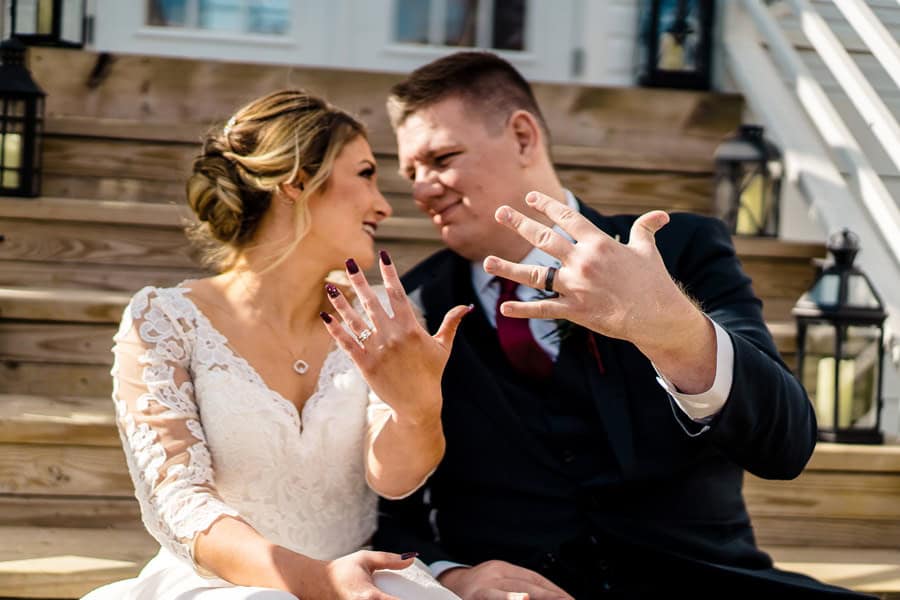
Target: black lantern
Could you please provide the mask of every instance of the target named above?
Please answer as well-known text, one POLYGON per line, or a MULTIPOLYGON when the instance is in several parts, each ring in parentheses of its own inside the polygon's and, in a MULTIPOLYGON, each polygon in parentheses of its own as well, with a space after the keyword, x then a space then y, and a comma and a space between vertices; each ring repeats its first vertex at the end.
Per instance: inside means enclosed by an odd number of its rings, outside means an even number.
POLYGON ((797 374, 813 401, 816 410, 820 439, 824 441, 877 444, 883 441, 880 426, 884 323, 886 316, 883 304, 866 275, 852 264, 860 246, 857 236, 845 229, 829 237, 828 249, 834 259, 823 268, 810 289, 798 301, 793 310, 797 323, 797 374))
POLYGON ((715 164, 714 197, 716 215, 728 224, 732 233, 741 235, 774 237, 778 235, 779 207, 783 166, 780 150, 763 135, 763 127, 756 125, 742 125, 736 134, 722 142, 715 151, 714 160, 715 164))
POLYGON ((86 0, 10 0, 11 36, 18 38, 28 45, 55 46, 81 48, 84 44, 85 8, 86 0))
POLYGON ((711 44, 714 0, 641 0, 639 15, 638 72, 638 83, 645 86, 668 87, 692 89, 708 89, 710 85, 711 44))
POLYGON ((25 65, 25 46, 15 38, 0 43, 0 195, 25 196, 38 196, 40 192, 41 150, 42 146, 44 103, 45 94, 34 81, 25 65))

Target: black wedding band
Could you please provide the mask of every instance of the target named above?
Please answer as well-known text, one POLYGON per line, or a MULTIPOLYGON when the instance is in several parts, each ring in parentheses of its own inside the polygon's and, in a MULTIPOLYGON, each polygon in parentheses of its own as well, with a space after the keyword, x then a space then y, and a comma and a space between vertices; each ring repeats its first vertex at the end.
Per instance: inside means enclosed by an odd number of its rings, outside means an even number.
POLYGON ((553 286, 556 275, 558 268, 550 266, 547 272, 544 285, 544 290, 548 292, 553 293, 554 291, 553 286))

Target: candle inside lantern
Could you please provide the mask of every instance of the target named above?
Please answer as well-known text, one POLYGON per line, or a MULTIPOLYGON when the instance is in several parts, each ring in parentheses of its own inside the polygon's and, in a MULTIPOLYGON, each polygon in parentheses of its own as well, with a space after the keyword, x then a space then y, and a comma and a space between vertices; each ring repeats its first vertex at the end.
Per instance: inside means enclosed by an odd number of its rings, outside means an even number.
POLYGON ((760 233, 764 217, 764 202, 763 177, 760 175, 753 175, 752 178, 740 195, 740 204, 738 210, 735 232, 738 234, 748 234, 752 235, 760 233))
POLYGON ((855 361, 851 359, 844 359, 840 361, 837 391, 839 395, 835 399, 835 358, 826 356, 818 361, 816 393, 816 414, 819 425, 828 428, 834 427, 834 403, 839 402, 838 428, 850 428, 853 403, 853 391, 855 375, 855 361))
POLYGON ((22 164, 22 138, 21 134, 15 133, 7 133, 5 134, 0 134, 0 147, 2 147, 2 163, 0 163, 0 169, 2 169, 2 177, 0 177, 0 187, 5 188, 18 188, 20 179, 18 170, 22 164))

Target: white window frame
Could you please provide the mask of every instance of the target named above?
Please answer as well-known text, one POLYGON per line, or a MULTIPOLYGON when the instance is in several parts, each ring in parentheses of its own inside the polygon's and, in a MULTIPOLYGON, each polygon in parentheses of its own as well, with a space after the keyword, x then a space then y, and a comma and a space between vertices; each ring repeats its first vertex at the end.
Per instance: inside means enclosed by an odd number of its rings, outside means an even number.
MULTIPOLYGON (((194 33, 200 32, 205 33, 214 31, 199 26, 199 18, 200 14, 199 7, 200 0, 186 0, 187 4, 186 11, 186 23, 184 26, 174 25, 169 26, 163 25, 150 25, 147 23, 148 17, 148 0, 143 0, 144 14, 144 26, 150 28, 157 29, 176 29, 182 31, 190 31, 194 33)), ((223 32, 227 35, 243 37, 248 36, 254 36, 267 38, 272 37, 288 37, 291 33, 292 26, 295 21, 293 12, 289 4, 289 19, 291 24, 283 34, 263 34, 248 32, 245 30, 238 32, 223 32)), ((241 19, 245 28, 248 22, 250 12, 249 0, 241 0, 241 19)))
MULTIPOLYGON (((140 10, 136 10, 133 3, 120 0, 96 0, 94 49, 101 51, 183 57, 240 62, 287 64, 327 64, 329 45, 327 34, 320 25, 328 20, 327 4, 314 0, 292 0, 290 4, 290 24, 284 34, 271 34, 216 31, 187 26, 156 26, 147 24, 146 0, 140 0, 140 10)), ((197 23, 197 0, 190 0, 188 22, 197 23)))
MULTIPOLYGON (((340 26, 360 33, 342 48, 345 63, 355 64, 354 68, 395 72, 408 72, 440 56, 467 49, 467 47, 403 43, 395 41, 394 16, 397 0, 367 0, 356 4, 357 10, 346 13, 340 26)), ((537 81, 574 81, 570 71, 572 28, 577 20, 572 16, 580 0, 526 0, 525 50, 491 50, 508 60, 521 71, 526 78, 537 81)), ((492 15, 488 12, 486 20, 479 14, 479 27, 484 31, 477 34, 477 41, 489 40, 491 33, 492 15)), ((440 15, 432 14, 430 23, 441 23, 440 15)), ((493 3, 480 2, 480 7, 487 4, 492 9, 493 3)), ((435 28, 443 37, 443 24, 439 29, 435 28)), ((431 32, 428 39, 443 39, 433 37, 431 32)))

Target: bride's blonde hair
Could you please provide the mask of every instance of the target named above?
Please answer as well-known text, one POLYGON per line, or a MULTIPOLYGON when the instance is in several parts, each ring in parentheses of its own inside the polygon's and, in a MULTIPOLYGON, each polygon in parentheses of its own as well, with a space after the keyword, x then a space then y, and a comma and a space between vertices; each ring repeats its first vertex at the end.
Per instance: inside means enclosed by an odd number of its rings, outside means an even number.
POLYGON ((302 190, 296 204, 296 230, 293 242, 269 266, 274 267, 289 254, 309 229, 308 197, 326 185, 336 157, 347 144, 367 132, 362 123, 344 111, 303 90, 282 90, 259 98, 239 109, 224 127, 218 127, 207 134, 200 155, 193 160, 193 171, 187 182, 187 201, 198 220, 187 229, 188 237, 199 246, 204 264, 222 271, 232 268, 240 254, 253 240, 259 222, 270 206, 273 194, 283 184, 294 185, 302 190))

